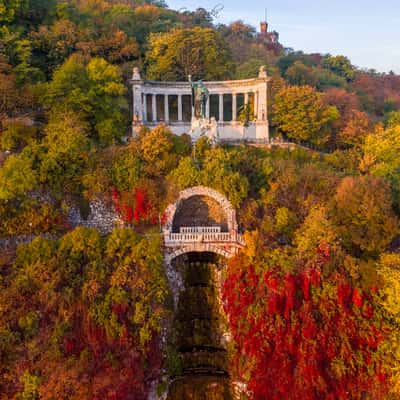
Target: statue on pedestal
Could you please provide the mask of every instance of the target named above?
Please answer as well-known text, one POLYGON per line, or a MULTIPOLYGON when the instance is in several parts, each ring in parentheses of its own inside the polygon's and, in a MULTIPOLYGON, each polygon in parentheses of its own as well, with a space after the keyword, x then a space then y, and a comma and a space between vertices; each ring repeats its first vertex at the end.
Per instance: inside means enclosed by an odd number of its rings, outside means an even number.
POLYGON ((214 145, 218 142, 218 124, 215 118, 208 119, 206 110, 209 97, 209 91, 202 81, 193 82, 190 75, 189 77, 189 81, 191 85, 192 93, 192 114, 191 129, 189 133, 195 143, 201 136, 207 136, 214 145))

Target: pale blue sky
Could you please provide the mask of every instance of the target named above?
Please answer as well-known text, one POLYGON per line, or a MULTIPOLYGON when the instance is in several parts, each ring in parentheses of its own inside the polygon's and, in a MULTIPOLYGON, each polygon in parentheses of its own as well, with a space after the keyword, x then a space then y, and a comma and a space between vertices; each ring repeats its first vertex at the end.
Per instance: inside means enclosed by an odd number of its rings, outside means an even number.
POLYGON ((182 7, 193 10, 200 6, 209 10, 221 3, 224 7, 216 22, 228 23, 240 19, 259 28, 259 21, 264 18, 265 7, 268 7, 268 18, 271 30, 277 30, 280 34, 280 41, 284 46, 308 52, 330 53, 334 55, 343 54, 350 58, 353 64, 363 68, 373 68, 381 72, 386 72, 393 70, 400 74, 400 0, 321 0, 317 1, 307 0, 278 0, 274 1, 240 0, 165 0, 171 8, 178 9, 182 7))

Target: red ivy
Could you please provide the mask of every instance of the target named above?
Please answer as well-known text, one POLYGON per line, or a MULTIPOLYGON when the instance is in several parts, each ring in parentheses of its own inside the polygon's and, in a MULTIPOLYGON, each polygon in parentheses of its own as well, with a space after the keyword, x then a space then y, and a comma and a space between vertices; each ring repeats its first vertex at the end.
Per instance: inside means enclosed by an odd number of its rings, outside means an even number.
POLYGON ((146 223, 154 225, 158 223, 158 214, 157 209, 150 199, 145 188, 136 187, 132 193, 120 193, 114 188, 112 188, 111 196, 116 212, 120 215, 124 222, 131 224, 134 223, 146 223))
POLYGON ((306 400, 329 399, 335 400, 364 399, 367 394, 376 399, 383 398, 386 388, 386 378, 373 354, 383 337, 377 323, 372 319, 374 314, 372 304, 360 290, 352 287, 349 278, 342 273, 326 277, 321 274, 322 268, 330 259, 329 249, 324 248, 318 250, 318 261, 305 271, 291 274, 282 274, 278 267, 272 271, 256 273, 254 265, 246 266, 246 259, 238 257, 231 262, 223 289, 224 308, 227 314, 232 335, 237 345, 236 364, 239 373, 250 371, 249 388, 255 400, 299 399, 306 400))
POLYGON ((122 334, 117 337, 109 337, 104 328, 95 324, 85 311, 81 310, 84 315, 77 315, 73 328, 63 339, 63 348, 66 357, 79 358, 83 350, 89 350, 92 358, 92 366, 85 372, 90 375, 92 396, 91 400, 107 399, 122 400, 146 400, 149 392, 149 383, 159 377, 162 364, 162 356, 159 343, 159 336, 155 333, 145 350, 137 346, 137 339, 129 327, 129 307, 125 304, 117 303, 112 306, 112 313, 116 315, 119 321, 124 327, 122 334), (112 361, 110 361, 110 354, 113 354, 112 361))

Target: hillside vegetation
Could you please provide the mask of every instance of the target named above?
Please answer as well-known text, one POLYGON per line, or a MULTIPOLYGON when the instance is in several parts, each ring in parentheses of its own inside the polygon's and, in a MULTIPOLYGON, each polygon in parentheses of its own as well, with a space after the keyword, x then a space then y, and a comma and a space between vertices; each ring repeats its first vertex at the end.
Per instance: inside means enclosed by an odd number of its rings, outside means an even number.
POLYGON ((239 20, 228 25, 214 24, 212 12, 200 8, 193 12, 170 10, 163 1, 42 0, 0 1, 0 399, 145 400, 152 382, 166 369, 174 369, 174 352, 162 353, 163 321, 171 317, 171 298, 163 268, 159 228, 165 208, 182 189, 197 185, 209 186, 225 194, 238 211, 240 228, 244 233, 246 248, 228 264, 223 291, 223 303, 234 342, 231 351, 232 376, 248 383, 253 399, 400 399, 400 259, 399 246, 400 186, 400 76, 356 69, 343 55, 305 54, 277 44, 265 43, 252 27, 239 20), (269 117, 273 136, 299 144, 294 150, 248 146, 212 146, 203 138, 193 147, 189 135, 175 136, 162 124, 151 131, 145 127, 137 138, 126 140, 130 126, 130 97, 128 82, 134 65, 149 79, 185 80, 190 73, 194 79, 238 79, 255 77, 263 64, 271 77, 269 117), (84 220, 94 200, 117 213, 124 226, 104 235, 95 229, 72 226, 69 215, 76 207, 84 220))

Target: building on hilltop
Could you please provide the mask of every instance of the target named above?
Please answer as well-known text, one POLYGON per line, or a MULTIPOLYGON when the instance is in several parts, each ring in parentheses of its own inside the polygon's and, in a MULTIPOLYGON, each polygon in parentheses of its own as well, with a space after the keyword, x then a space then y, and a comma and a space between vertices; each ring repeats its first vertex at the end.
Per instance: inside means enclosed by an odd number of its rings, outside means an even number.
POLYGON ((262 21, 260 24, 260 33, 257 34, 257 38, 262 42, 263 42, 268 45, 269 44, 278 44, 279 42, 279 34, 278 32, 274 30, 275 31, 268 32, 268 26, 269 26, 267 21, 262 21))
POLYGON ((174 82, 150 81, 142 79, 138 68, 134 68, 133 75, 130 82, 132 86, 133 110, 132 132, 135 136, 142 126, 153 127, 161 123, 167 125, 175 134, 180 135, 185 133, 191 134, 194 142, 201 134, 193 135, 193 132, 204 128, 210 131, 221 141, 238 141, 242 140, 258 142, 269 142, 269 132, 267 98, 269 78, 264 67, 260 67, 258 76, 252 79, 224 81, 196 82, 191 82, 190 78, 185 82, 174 82), (200 118, 195 111, 195 103, 192 99, 193 87, 199 83, 207 93, 200 118), (249 117, 248 121, 243 118, 244 114, 249 117), (250 111, 246 114, 243 110, 250 111))

